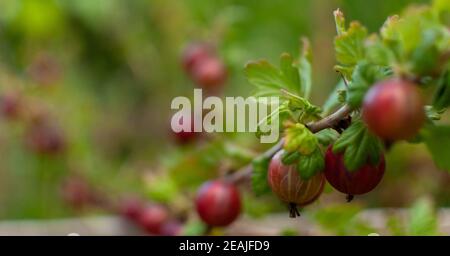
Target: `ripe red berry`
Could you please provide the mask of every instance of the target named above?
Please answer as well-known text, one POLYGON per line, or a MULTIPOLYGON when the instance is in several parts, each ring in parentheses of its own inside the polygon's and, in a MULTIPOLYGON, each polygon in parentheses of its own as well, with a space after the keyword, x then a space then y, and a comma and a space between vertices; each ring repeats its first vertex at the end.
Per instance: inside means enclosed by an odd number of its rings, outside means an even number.
POLYGON ((78 177, 69 177, 63 184, 61 193, 64 201, 68 203, 72 208, 77 209, 81 209, 88 205, 88 204, 93 202, 94 196, 89 186, 86 181, 78 177))
MULTIPOLYGON (((198 137, 199 137, 200 133, 196 133, 194 130, 194 120, 195 119, 191 118, 190 123, 190 131, 180 130, 182 131, 177 132, 173 131, 174 136, 176 140, 179 144, 186 144, 193 141, 198 137)), ((183 126, 185 120, 185 116, 181 116, 179 119, 178 124, 181 126, 183 126)))
POLYGON ((130 220, 135 221, 137 222, 143 209, 143 205, 141 201, 139 199, 133 198, 127 198, 120 203, 120 213, 125 217, 130 220))
POLYGON ((226 226, 233 222, 239 215, 241 210, 241 202, 239 193, 237 189, 234 185, 221 181, 211 181, 203 184, 197 193, 196 202, 196 210, 201 219, 207 224, 211 226, 226 226))
POLYGON ((0 97, 0 109, 1 115, 7 119, 12 120, 19 118, 21 105, 20 101, 20 97, 18 93, 14 92, 7 92, 0 97))
POLYGON ((142 209, 141 213, 139 214, 139 218, 138 222, 141 226, 143 228, 148 232, 155 235, 160 235, 161 233, 161 229, 166 222, 167 222, 169 218, 169 214, 167 210, 164 206, 158 205, 149 205, 142 209))
POLYGON ((186 47, 183 53, 182 60, 183 67, 188 74, 191 74, 193 68, 196 64, 204 59, 208 58, 212 53, 212 49, 211 48, 208 44, 204 43, 200 43, 196 42, 198 43, 192 43, 186 47))
POLYGON ((60 128, 45 121, 32 123, 32 124, 29 128, 26 135, 26 143, 30 149, 37 153, 44 154, 52 154, 52 155, 60 153, 64 150, 65 146, 65 142, 64 137, 60 128))
POLYGON ((348 171, 344 164, 343 154, 339 153, 337 154, 333 153, 331 145, 326 152, 325 161, 325 175, 328 182, 337 190, 348 195, 347 199, 350 201, 353 197, 353 195, 360 195, 371 191, 378 185, 384 175, 385 167, 385 160, 382 154, 379 164, 373 165, 368 163, 353 172, 348 171))
POLYGON ((282 149, 273 156, 269 165, 268 180, 269 185, 274 193, 278 196, 280 200, 289 204, 290 212, 290 217, 300 216, 296 206, 305 206, 315 201, 319 197, 323 190, 325 182, 325 179, 323 173, 319 173, 307 180, 302 179, 298 173, 297 166, 295 165, 284 165, 281 160, 282 155, 284 151, 282 149))
POLYGON ((423 102, 421 95, 416 85, 404 80, 396 79, 390 79, 376 84, 367 92, 363 104, 363 118, 371 131, 378 136, 388 141, 392 141, 404 139, 409 139, 416 135, 419 130, 422 126, 425 120, 425 116, 423 102))
POLYGON ((225 82, 227 77, 227 73, 226 68, 222 61, 216 57, 209 57, 197 62, 193 67, 192 76, 194 80, 201 88, 210 90, 215 89, 219 87, 225 82))
POLYGON ((182 224, 177 220, 171 220, 163 225, 161 229, 161 235, 166 236, 176 236, 181 235, 182 231, 182 224))

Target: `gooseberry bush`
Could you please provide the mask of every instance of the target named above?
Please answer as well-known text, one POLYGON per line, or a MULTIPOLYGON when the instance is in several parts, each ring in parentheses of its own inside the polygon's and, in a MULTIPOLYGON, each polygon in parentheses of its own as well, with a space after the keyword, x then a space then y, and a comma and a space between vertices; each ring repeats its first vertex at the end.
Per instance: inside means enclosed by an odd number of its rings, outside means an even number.
POLYGON ((356 21, 347 24, 343 13, 339 9, 334 12, 337 34, 334 41, 337 63, 335 70, 341 75, 341 81, 327 102, 321 108, 308 100, 312 88, 311 69, 312 51, 306 38, 302 40, 300 57, 295 58, 285 53, 281 55, 279 68, 264 60, 254 61, 247 64, 245 70, 248 81, 256 87, 255 97, 278 96, 283 101, 277 113, 283 126, 284 137, 270 152, 254 160, 251 173, 253 189, 257 195, 271 191, 291 208, 291 218, 299 215, 296 205, 303 206, 317 199, 322 191, 324 179, 337 190, 347 195, 347 200, 351 201, 355 195, 366 194, 376 187, 382 179, 386 168, 385 155, 393 144, 400 141, 426 144, 437 166, 441 169, 450 170, 448 145, 450 137, 450 126, 437 122, 450 103, 449 57, 450 51, 450 33, 448 19, 450 4, 445 1, 435 1, 432 7, 408 8, 402 16, 393 16, 388 18, 378 33, 369 35, 366 28, 356 21))
MULTIPOLYGON (((288 208, 290 217, 300 217, 302 209, 319 199, 327 183, 350 201, 356 196, 368 193, 379 185, 389 166, 386 156, 397 142, 422 143, 426 145, 437 167, 450 172, 450 126, 441 120, 450 104, 450 0, 435 0, 431 6, 409 7, 399 16, 389 16, 377 33, 369 34, 367 29, 357 21, 347 22, 340 9, 333 12, 337 34, 334 40, 336 61, 335 70, 340 79, 330 96, 321 106, 311 101, 311 93, 315 89, 312 74, 313 51, 307 38, 301 38, 298 57, 282 52, 278 66, 263 59, 249 62, 245 65, 244 74, 254 90, 253 96, 257 98, 272 96, 280 98, 280 106, 267 115, 266 120, 273 122, 278 117, 282 134, 278 142, 266 149, 260 150, 264 145, 237 146, 228 138, 192 132, 180 132, 171 134, 184 151, 166 157, 159 168, 164 170, 148 180, 148 194, 155 202, 150 202, 134 196, 125 196, 119 200, 114 200, 89 186, 84 180, 77 177, 67 180, 62 189, 63 198, 76 208, 83 208, 87 204, 97 204, 106 209, 118 213, 152 235, 210 234, 212 228, 228 226, 238 219, 242 211, 251 211, 247 205, 258 198, 250 198, 245 195, 251 193, 258 197, 273 194, 288 208), (202 225, 195 225, 190 222, 195 209, 194 219, 202 221, 202 225), (177 200, 176 207, 170 204, 177 200)), ((29 113, 19 92, 9 92, 0 97, 0 113, 7 120, 22 120, 26 123, 25 142, 29 149, 39 155, 65 156, 66 138, 59 127, 41 114, 29 113)), ((203 89, 209 95, 220 95, 226 85, 228 70, 224 59, 213 43, 197 41, 186 46, 180 57, 180 65, 193 85, 203 89)), ((50 84, 58 78, 58 68, 48 68, 53 61, 43 61, 32 70, 45 70, 51 79, 40 79, 42 84, 50 84)), ((181 123, 191 120, 179 119, 181 123)))
MULTIPOLYGON (((254 194, 260 195, 271 192, 289 206, 291 217, 300 216, 297 206, 302 207, 311 203, 322 193, 325 182, 346 195, 349 202, 355 196, 371 192, 382 180, 387 164, 384 156, 394 144, 400 141, 426 144, 438 168, 450 171, 449 150, 450 126, 438 122, 450 103, 450 29, 449 24, 450 5, 448 1, 435 1, 431 7, 410 7, 400 16, 388 17, 378 33, 370 34, 364 26, 356 21, 348 23, 340 9, 334 12, 337 34, 334 41, 337 64, 334 69, 342 78, 333 93, 323 106, 319 106, 310 101, 310 95, 313 88, 312 73, 312 50, 306 37, 301 40, 300 55, 296 58, 289 54, 282 53, 279 68, 265 60, 250 61, 245 67, 245 74, 250 84, 256 87, 254 97, 276 96, 281 99, 281 106, 267 116, 278 116, 284 134, 278 143, 260 156, 253 157, 252 164, 223 177, 224 181, 235 184, 250 178, 254 194)), ((223 192, 222 216, 213 209, 198 208, 200 216, 205 220, 205 211, 214 212, 216 221, 222 218, 232 219, 227 212, 237 208, 234 197, 223 192)), ((206 192, 210 198, 216 198, 212 189, 207 190, 203 187, 199 193, 202 198, 206 192)), ((214 225, 214 221, 206 220, 207 224, 214 225)), ((209 208, 214 208, 215 203, 211 202, 209 208)))
MULTIPOLYGON (((298 58, 286 53, 281 54, 279 67, 264 60, 251 61, 245 67, 245 75, 249 83, 254 86, 254 94, 256 98, 271 96, 279 97, 281 105, 266 117, 268 121, 279 118, 283 137, 261 155, 221 139, 200 142, 195 134, 173 134, 180 144, 203 144, 185 151, 178 159, 167 164, 168 174, 179 187, 187 187, 198 191, 193 195, 184 196, 193 202, 171 214, 168 208, 158 204, 140 205, 132 201, 124 202, 122 213, 152 234, 180 234, 180 228, 188 208, 196 210, 198 218, 208 226, 203 233, 208 234, 213 227, 227 226, 237 219, 244 208, 245 191, 239 191, 239 187, 250 185, 255 196, 273 193, 289 208, 289 217, 297 217, 301 215, 299 207, 306 207, 320 197, 326 183, 345 195, 349 202, 356 196, 370 192, 380 183, 389 164, 384 157, 391 147, 399 141, 426 144, 438 168, 450 171, 449 151, 450 139, 450 126, 439 121, 450 103, 450 3, 446 1, 435 1, 431 7, 410 7, 400 16, 388 17, 378 33, 370 34, 363 25, 355 21, 347 23, 341 10, 334 11, 337 35, 334 42, 337 63, 334 69, 341 79, 327 101, 321 107, 310 101, 310 96, 313 89, 312 69, 313 52, 307 38, 302 38, 298 58)), ((212 44, 197 41, 187 46, 181 60, 183 69, 194 84, 212 94, 219 94, 225 84, 227 73, 226 66, 212 44)), ((162 188, 155 181, 150 192, 161 201, 171 201, 179 191, 162 188)), ((189 230, 189 224, 183 231, 189 230)))
MULTIPOLYGON (((209 227, 221 227, 231 224, 240 214, 245 197, 238 187, 250 185, 255 196, 272 193, 289 208, 289 217, 297 217, 301 215, 299 207, 305 207, 319 198, 326 183, 345 195, 348 203, 356 196, 368 193, 380 184, 388 165, 385 156, 393 145, 401 141, 409 143, 425 143, 437 167, 444 170, 450 170, 449 152, 450 138, 450 127, 439 120, 450 104, 450 2, 437 0, 431 6, 411 7, 405 10, 401 16, 389 16, 377 33, 369 34, 367 29, 357 21, 346 22, 344 15, 338 8, 334 13, 337 34, 334 43, 337 64, 333 67, 341 79, 327 101, 321 107, 310 101, 310 96, 313 89, 312 70, 313 51, 308 40, 304 37, 300 42, 300 53, 297 58, 287 53, 281 54, 279 67, 264 60, 250 61, 245 67, 245 76, 254 89, 256 99, 269 96, 278 96, 282 104, 265 118, 269 123, 278 117, 283 135, 278 142, 263 153, 256 154, 252 151, 218 139, 189 151, 168 166, 169 173, 180 186, 199 188, 195 197, 195 208, 200 219, 209 227)), ((201 88, 217 91, 224 84, 226 72, 225 67, 214 52, 212 46, 206 43, 195 43, 187 47, 182 58, 182 66, 194 83, 201 88)))

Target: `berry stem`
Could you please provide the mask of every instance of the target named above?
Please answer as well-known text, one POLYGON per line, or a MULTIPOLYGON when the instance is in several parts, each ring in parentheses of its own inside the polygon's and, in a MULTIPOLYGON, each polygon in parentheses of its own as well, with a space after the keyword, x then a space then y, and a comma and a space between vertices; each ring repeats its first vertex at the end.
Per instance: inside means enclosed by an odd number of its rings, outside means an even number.
POLYGON ((349 202, 350 202, 354 199, 354 195, 348 194, 346 197, 346 201, 349 202))
POLYGON ((300 216, 300 213, 298 209, 296 204, 294 203, 289 203, 289 206, 290 218, 295 218, 300 216))
POLYGON ((311 132, 316 133, 324 129, 333 127, 333 126, 341 120, 346 118, 350 113, 352 110, 350 106, 346 105, 344 105, 335 112, 324 118, 315 122, 311 122, 306 125, 311 132))

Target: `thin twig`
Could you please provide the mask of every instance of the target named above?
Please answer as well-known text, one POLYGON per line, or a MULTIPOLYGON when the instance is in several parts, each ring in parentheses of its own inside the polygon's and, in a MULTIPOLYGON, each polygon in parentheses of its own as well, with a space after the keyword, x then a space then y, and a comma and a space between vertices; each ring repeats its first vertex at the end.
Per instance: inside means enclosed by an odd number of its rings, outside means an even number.
MULTIPOLYGON (((253 164, 249 164, 244 167, 228 176, 226 179, 230 182, 237 184, 245 181, 250 177, 253 170, 252 165, 253 164)), ((281 139, 279 142, 269 149, 260 155, 260 157, 266 158, 270 158, 278 152, 282 147, 284 143, 284 139, 281 139)))
POLYGON ((316 133, 324 129, 333 127, 336 123, 345 118, 349 115, 352 110, 349 105, 344 105, 335 112, 328 116, 322 119, 315 122, 312 122, 306 125, 312 133, 316 133))

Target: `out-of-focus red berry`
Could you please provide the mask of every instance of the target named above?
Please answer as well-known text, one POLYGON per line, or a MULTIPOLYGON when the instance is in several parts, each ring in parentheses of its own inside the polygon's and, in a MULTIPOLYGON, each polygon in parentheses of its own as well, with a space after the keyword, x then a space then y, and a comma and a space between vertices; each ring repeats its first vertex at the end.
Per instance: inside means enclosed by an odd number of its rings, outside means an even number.
POLYGON ((215 57, 209 57, 197 62, 194 66, 192 71, 192 75, 193 79, 197 85, 204 89, 209 90, 214 90, 218 88, 224 84, 227 78, 227 71, 225 66, 223 62, 219 58, 215 57))
POLYGON ((161 235, 166 236, 176 236, 181 235, 182 231, 182 223, 177 220, 171 220, 163 225, 161 229, 161 235))
POLYGON ((196 201, 196 206, 197 212, 201 219, 207 224, 211 226, 226 226, 232 223, 239 215, 241 211, 241 202, 239 193, 237 189, 234 185, 220 181, 210 181, 212 182, 207 182, 202 185, 197 194, 196 201))
POLYGON ((77 209, 81 209, 94 201, 94 196, 89 186, 86 181, 80 178, 76 177, 69 177, 63 184, 61 190, 63 200, 69 204, 73 208, 77 209))
POLYGON ((41 122, 35 122, 30 125, 25 136, 27 146, 33 151, 37 153, 54 155, 63 152, 65 148, 65 140, 61 129, 57 126, 44 121, 41 122))
POLYGON ((168 211, 165 207, 160 205, 153 204, 143 208, 140 214, 139 213, 139 218, 138 222, 141 227, 151 234, 156 235, 160 235, 163 226, 169 219, 169 215, 168 211))
POLYGON ((143 210, 143 206, 144 208, 142 201, 136 198, 125 198, 120 204, 120 213, 128 219, 134 221, 138 222, 141 213, 143 210))
POLYGON ((188 45, 185 49, 183 53, 182 60, 183 67, 189 75, 192 71, 193 67, 199 62, 209 57, 212 53, 212 51, 211 46, 206 43, 196 42, 197 43, 192 43, 188 45))
POLYGON ((0 96, 0 107, 1 115, 5 118, 11 120, 17 119, 20 115, 21 105, 21 101, 19 93, 15 92, 5 92, 4 94, 0 96))
MULTIPOLYGON (((190 131, 184 130, 182 130, 178 132, 176 132, 172 130, 174 136, 176 140, 179 144, 186 144, 193 141, 200 136, 200 133, 196 133, 194 130, 194 117, 193 119, 191 114, 190 127, 190 131)), ((185 122, 186 116, 182 116, 179 118, 178 125, 183 126, 184 122, 185 122)))

